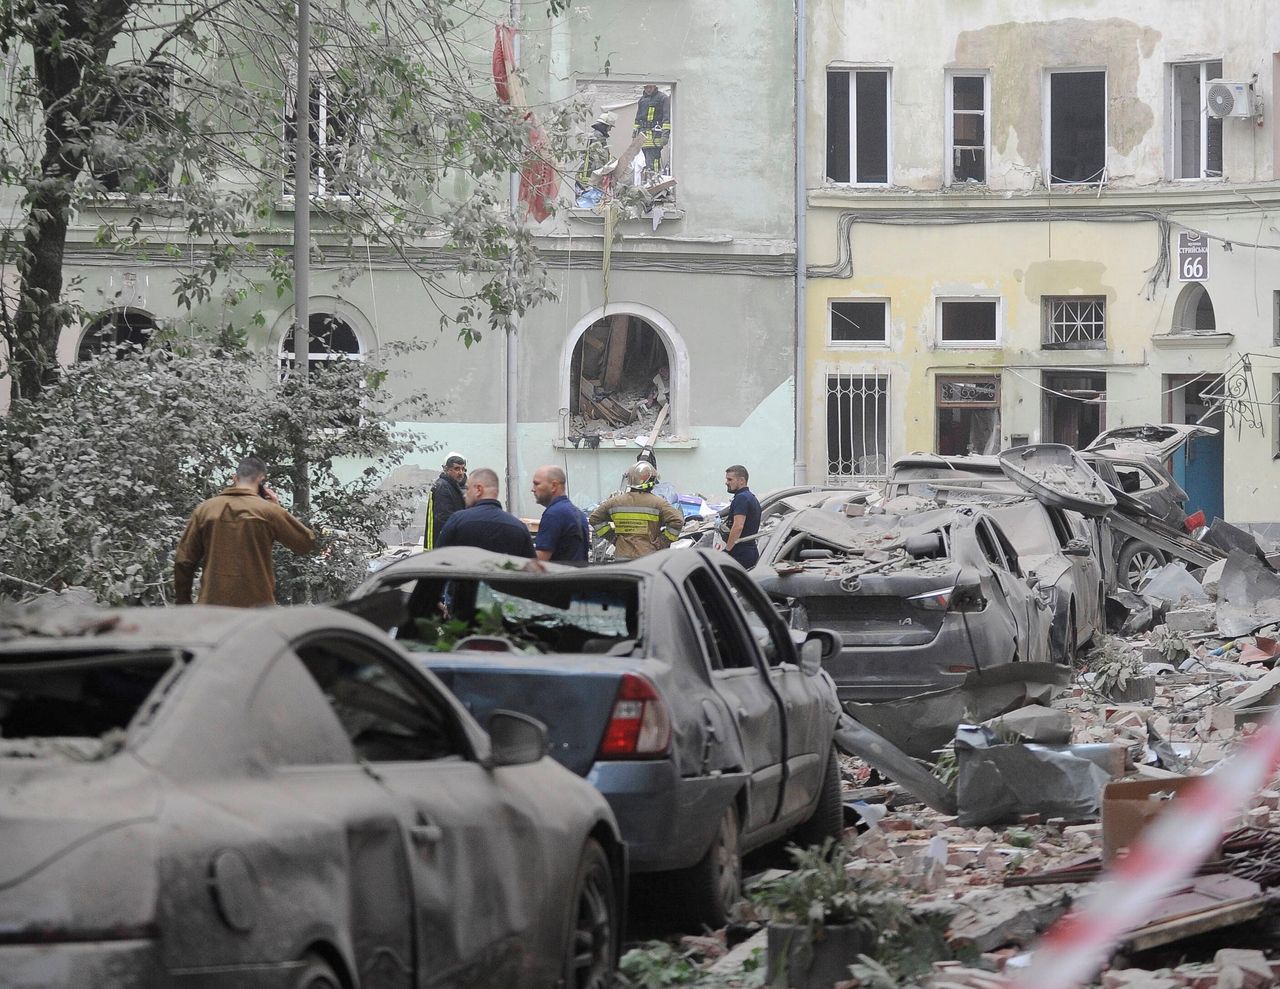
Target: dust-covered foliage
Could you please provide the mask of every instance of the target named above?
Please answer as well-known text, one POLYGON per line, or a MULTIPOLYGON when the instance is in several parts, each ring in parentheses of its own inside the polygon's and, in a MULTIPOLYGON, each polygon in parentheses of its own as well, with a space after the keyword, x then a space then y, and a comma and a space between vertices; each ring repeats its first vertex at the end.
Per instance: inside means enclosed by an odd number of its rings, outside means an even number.
POLYGON ((269 463, 269 481, 287 508, 302 475, 309 484, 310 507, 301 517, 307 525, 324 530, 318 552, 307 558, 280 551, 276 561, 278 599, 283 603, 329 600, 341 596, 366 574, 368 555, 381 547, 380 532, 406 521, 407 492, 380 488, 380 480, 416 448, 413 441, 397 433, 392 420, 424 412, 424 398, 390 401, 387 374, 376 362, 328 361, 302 383, 294 378, 281 385, 277 363, 239 348, 178 346, 171 345, 93 358, 73 366, 36 401, 17 401, 0 424, 0 592, 13 597, 35 587, 87 586, 103 604, 155 604, 173 601, 172 562, 175 547, 193 507, 225 486, 241 457, 253 453, 269 463), (352 459, 361 464, 352 477, 343 468, 352 459))

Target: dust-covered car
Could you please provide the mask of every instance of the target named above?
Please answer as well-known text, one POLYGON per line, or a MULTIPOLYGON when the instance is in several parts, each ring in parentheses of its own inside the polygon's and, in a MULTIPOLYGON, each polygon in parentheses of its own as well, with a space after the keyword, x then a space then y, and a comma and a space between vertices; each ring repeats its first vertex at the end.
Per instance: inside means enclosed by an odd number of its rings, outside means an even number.
POLYGON ((840 713, 835 687, 822 669, 823 658, 834 651, 835 637, 828 631, 794 635, 744 569, 726 554, 694 549, 664 552, 610 565, 583 568, 537 563, 460 546, 415 556, 380 571, 344 605, 376 621, 456 694, 482 723, 494 709, 520 710, 548 724, 554 758, 598 787, 615 811, 635 874, 662 893, 664 923, 692 930, 723 926, 740 892, 741 855, 780 838, 813 845, 842 831, 841 784, 832 733, 840 713))
POLYGON ((439 683, 415 667, 389 639, 360 619, 329 609, 234 610, 200 607, 0 615, 0 983, 7 987, 338 987, 609 986, 619 946, 626 855, 611 813, 598 793, 548 758, 543 726, 512 712, 492 717, 487 735, 439 683))
POLYGON ((839 632, 844 644, 838 655, 825 662, 843 700, 891 699, 950 686, 975 670, 1020 660, 1045 661, 1049 655, 1051 611, 1024 574, 1015 549, 994 519, 981 507, 965 505, 896 513, 885 511, 854 516, 817 509, 803 510, 783 519, 771 534, 751 575, 799 629, 818 626, 839 632))

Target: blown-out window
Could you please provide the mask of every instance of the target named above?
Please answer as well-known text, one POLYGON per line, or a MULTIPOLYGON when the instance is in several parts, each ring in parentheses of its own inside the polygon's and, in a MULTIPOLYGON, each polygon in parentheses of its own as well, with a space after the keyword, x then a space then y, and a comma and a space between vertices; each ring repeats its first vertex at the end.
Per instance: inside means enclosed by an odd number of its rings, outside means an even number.
POLYGON ((937 453, 944 456, 993 455, 1000 450, 1000 379, 994 375, 952 376, 939 376, 936 388, 937 424, 937 453))
POLYGON ((989 144, 988 89, 988 77, 984 74, 952 74, 947 81, 947 117, 949 157, 946 180, 947 184, 966 183, 985 183, 987 179, 987 164, 989 144))
POLYGON ((862 184, 888 184, 890 171, 889 141, 890 137, 889 116, 890 74, 887 69, 832 69, 827 71, 827 139, 826 176, 832 182, 862 184))
MULTIPOLYGON (((309 105, 311 148, 311 195, 317 197, 336 197, 353 195, 356 191, 352 178, 351 154, 357 135, 357 120, 353 104, 334 80, 312 77, 309 105)), ((284 126, 284 154, 285 158, 284 195, 290 197, 294 194, 297 124, 296 102, 291 95, 287 102, 284 126)))
POLYGON ((1056 71, 1049 74, 1049 154, 1049 184, 1096 184, 1104 181, 1106 165, 1106 74, 1102 71, 1056 71))

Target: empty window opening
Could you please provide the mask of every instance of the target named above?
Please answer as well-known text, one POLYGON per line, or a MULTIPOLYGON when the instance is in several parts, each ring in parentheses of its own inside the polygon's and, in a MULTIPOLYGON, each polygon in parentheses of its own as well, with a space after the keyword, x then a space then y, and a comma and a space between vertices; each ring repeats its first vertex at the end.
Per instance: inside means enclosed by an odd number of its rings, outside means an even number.
POLYGON ((834 483, 854 479, 883 477, 886 473, 889 460, 889 380, 887 376, 852 373, 832 373, 827 377, 827 435, 828 481, 834 483))
POLYGON ((1209 80, 1221 78, 1222 61, 1172 65, 1172 136, 1173 178, 1181 179, 1218 178, 1222 176, 1223 160, 1223 123, 1221 119, 1209 116, 1205 113, 1207 84, 1209 80))
MULTIPOLYGON (((363 353, 357 334, 348 323, 336 315, 324 313, 311 313, 309 319, 308 370, 312 372, 323 369, 328 362, 347 360, 359 360, 363 353)), ((280 365, 283 377, 287 377, 287 372, 295 366, 294 353, 294 333, 291 326, 282 340, 279 353, 280 365)))
POLYGON ((870 301, 834 301, 830 302, 829 339, 831 343, 858 343, 883 344, 887 342, 887 315, 888 303, 882 300, 870 301))
POLYGON ((1106 153, 1106 79, 1103 71, 1072 71, 1050 73, 1049 179, 1051 184, 1100 183, 1105 179, 1106 153))
POLYGON ((940 330, 940 343, 961 345, 990 344, 998 342, 998 300, 944 300, 939 302, 940 330))
POLYGON ((937 423, 937 453, 946 456, 993 455, 999 452, 1001 446, 1000 407, 1000 378, 993 376, 939 376, 936 386, 937 423))
MULTIPOLYGON (((356 190, 351 173, 351 156, 358 134, 356 109, 353 102, 333 80, 312 77, 310 93, 311 195, 321 197, 339 197, 355 195, 356 190)), ((295 169, 297 130, 297 114, 292 96, 287 101, 284 125, 284 149, 285 169, 283 195, 292 198, 295 169)))
POLYGON ((93 320, 82 336, 77 351, 77 361, 83 361, 114 349, 115 357, 121 358, 131 351, 137 351, 146 347, 152 336, 160 328, 152 316, 140 310, 127 308, 110 310, 93 320))
POLYGON ((169 191, 174 159, 162 137, 169 128, 172 103, 173 73, 172 66, 131 64, 112 67, 112 76, 107 82, 106 107, 100 122, 95 126, 86 168, 108 193, 165 193, 169 191))
MULTIPOLYGON (((649 435, 662 409, 669 405, 671 397, 671 356, 661 334, 644 319, 630 314, 616 314, 599 319, 588 328, 575 345, 570 366, 570 425, 572 435, 586 437, 608 433, 616 437, 649 435)), ((674 425, 668 412, 663 430, 674 425)))
POLYGON ((1215 312, 1210 295, 1202 284, 1192 282, 1183 289, 1175 306, 1172 332, 1176 334, 1212 334, 1217 332, 1215 312))
POLYGON ((885 70, 828 70, 827 78, 827 178, 834 182, 862 184, 888 184, 889 177, 889 72, 885 70))
POLYGON ((1042 435, 1044 442, 1063 443, 1082 450, 1103 430, 1105 422, 1106 377, 1103 373, 1044 372, 1042 380, 1042 435))
POLYGON ((949 162, 948 183, 985 183, 987 179, 988 136, 987 125, 987 79, 985 75, 956 75, 951 77, 949 93, 950 107, 948 120, 949 134, 949 162))
POLYGON ((1106 344, 1105 297, 1070 296, 1066 297, 1045 296, 1042 300, 1043 334, 1042 338, 1044 349, 1104 349, 1106 344))

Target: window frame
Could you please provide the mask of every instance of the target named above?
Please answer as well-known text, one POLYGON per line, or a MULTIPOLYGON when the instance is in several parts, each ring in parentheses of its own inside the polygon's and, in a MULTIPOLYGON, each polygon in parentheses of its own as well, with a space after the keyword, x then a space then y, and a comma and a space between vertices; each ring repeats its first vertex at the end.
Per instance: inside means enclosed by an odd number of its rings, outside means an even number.
POLYGON ((842 298, 828 298, 827 303, 827 346, 832 349, 856 350, 871 349, 887 349, 890 345, 889 335, 890 327, 890 299, 886 297, 844 297, 842 298), (883 306, 883 331, 882 338, 878 340, 837 340, 834 336, 834 329, 836 314, 835 305, 840 303, 879 304, 883 306))
POLYGON ((1043 178, 1044 185, 1050 188, 1091 187, 1104 185, 1108 178, 1109 156, 1109 124, 1110 120, 1109 103, 1110 81, 1108 69, 1104 66, 1048 67, 1044 71, 1044 80, 1042 104, 1043 178), (1082 74, 1099 74, 1103 76, 1102 118, 1103 162, 1100 174, 1094 180, 1056 180, 1052 172, 1053 149, 1052 138, 1052 80, 1055 75, 1082 74))
POLYGON ((963 374, 946 373, 936 375, 934 394, 934 450, 940 452, 942 425, 942 411, 949 409, 972 410, 996 410, 996 437, 1001 437, 1003 426, 1002 403, 1003 396, 1002 377, 999 373, 992 374, 982 373, 969 375, 963 374), (945 383, 951 381, 979 381, 985 383, 992 382, 995 386, 995 396, 993 400, 978 400, 968 401, 943 398, 942 391, 945 383))
POLYGON ((1223 70, 1224 58, 1210 59, 1194 59, 1169 63, 1169 111, 1168 116, 1169 180, 1175 182, 1225 182, 1225 128, 1220 118, 1211 118, 1205 111, 1207 84, 1210 79, 1220 78, 1223 70), (1177 69, 1195 65, 1199 68, 1200 116, 1202 123, 1200 130, 1198 175, 1194 176, 1181 176, 1179 166, 1181 122, 1178 114, 1179 102, 1177 87, 1177 69), (1209 174, 1208 165, 1209 125, 1212 120, 1219 126, 1221 169, 1217 175, 1209 174), (1218 65, 1218 75, 1209 75, 1207 70, 1210 65, 1218 65))
MULTIPOLYGON (((323 151, 328 148, 327 125, 328 110, 336 84, 332 75, 314 71, 310 75, 310 87, 321 94, 320 118, 316 121, 317 139, 311 150, 310 166, 309 197, 334 202, 348 202, 356 198, 351 191, 333 192, 325 188, 326 182, 323 151)), ((281 181, 281 199, 285 204, 296 201, 295 188, 292 177, 294 142, 289 139, 290 113, 294 112, 292 127, 297 128, 296 91, 291 87, 286 89, 281 125, 283 155, 281 181)), ((361 125, 354 113, 344 154, 349 155, 355 150, 361 125)), ((308 129, 310 126, 310 116, 308 107, 308 129)))
POLYGON ((955 160, 954 125, 956 112, 973 115, 974 111, 963 110, 957 111, 954 106, 954 81, 960 78, 981 78, 983 82, 983 145, 984 179, 975 185, 987 187, 990 181, 991 153, 991 73, 989 69, 974 70, 966 69, 946 70, 944 76, 945 136, 943 172, 945 187, 970 185, 969 181, 956 179, 953 172, 955 160))
MULTIPOLYGON (((866 371, 835 366, 826 369, 826 419, 825 440, 828 483, 835 484, 850 481, 884 478, 892 461, 892 431, 890 427, 892 414, 892 375, 877 369, 866 371), (871 473, 859 473, 851 469, 857 461, 850 459, 851 470, 847 473, 832 470, 833 464, 838 466, 844 462, 842 458, 832 459, 832 439, 830 431, 830 402, 847 391, 852 399, 852 381, 859 379, 863 390, 861 406, 865 413, 870 396, 872 407, 877 404, 877 395, 883 391, 885 411, 884 418, 876 423, 876 441, 883 439, 883 449, 876 450, 874 454, 884 459, 884 471, 871 473), (843 386, 833 389, 833 382, 849 381, 848 390, 843 386), (874 392, 867 394, 866 389, 868 380, 875 382, 874 392)), ((864 440, 867 434, 865 423, 862 432, 864 440)), ((863 461, 868 456, 864 448, 863 461)), ((837 434, 837 443, 842 438, 837 434)))
MULTIPOLYGON (((337 313, 329 312, 313 312, 308 314, 309 320, 327 316, 339 321, 349 329, 356 342, 358 348, 356 352, 336 351, 315 351, 311 349, 311 332, 308 328, 308 371, 310 372, 315 364, 328 361, 347 360, 363 363, 367 361, 368 351, 363 342, 359 332, 352 322, 337 313)), ((277 357, 281 383, 287 381, 294 365, 296 351, 291 348, 287 351, 284 346, 290 336, 291 324, 281 336, 277 351, 277 357)))
POLYGON ((936 327, 935 340, 937 348, 948 349, 1000 349, 1004 334, 1004 296, 974 296, 935 296, 935 311, 936 327), (992 340, 971 340, 949 341, 945 339, 944 305, 952 303, 993 303, 995 308, 994 335, 992 340))
POLYGON ((824 181, 841 187, 858 188, 892 188, 894 175, 893 144, 893 75, 891 67, 882 65, 841 64, 837 63, 826 66, 827 85, 829 90, 832 73, 841 74, 846 80, 848 107, 848 135, 847 160, 849 181, 841 181, 830 178, 826 160, 824 162, 824 181), (881 72, 885 77, 885 180, 873 182, 859 181, 857 177, 857 113, 858 109, 857 90, 854 78, 858 72, 881 72))
MULTIPOLYGON (((1108 327, 1106 295, 1041 295, 1041 348, 1048 350, 1107 350, 1107 339, 1108 327), (1073 303, 1091 303, 1101 305, 1101 339, 1095 338, 1076 340, 1052 340, 1053 308, 1060 304, 1066 305, 1073 303)), ((1079 325, 1083 325, 1083 320, 1078 320, 1079 325)))

